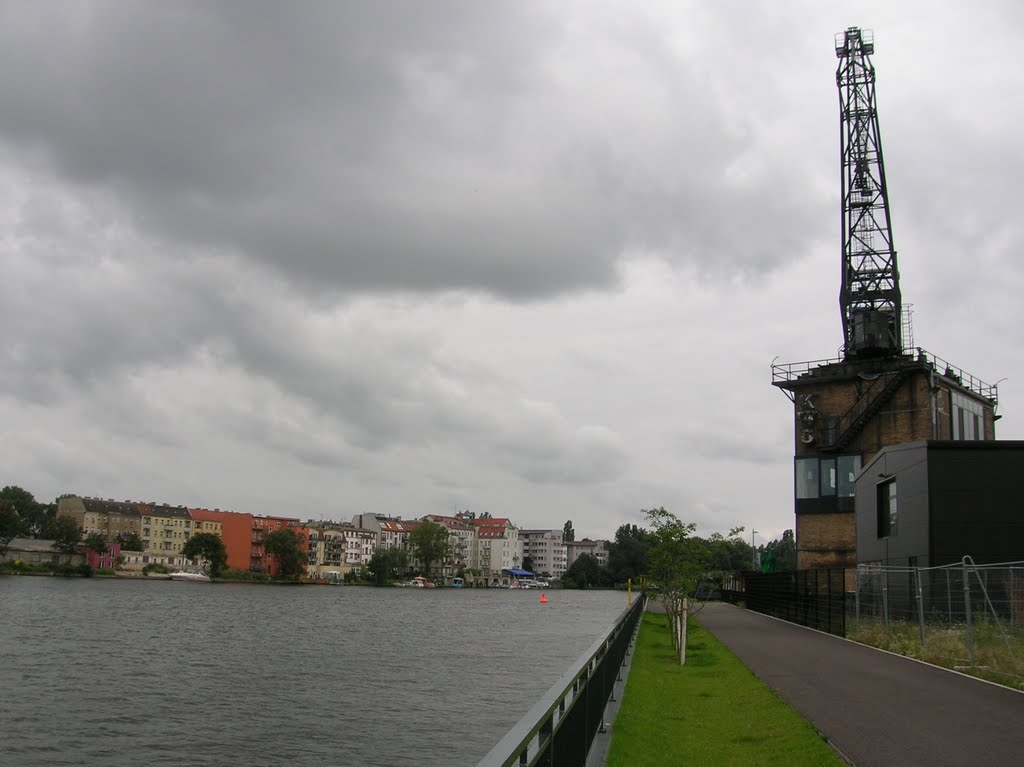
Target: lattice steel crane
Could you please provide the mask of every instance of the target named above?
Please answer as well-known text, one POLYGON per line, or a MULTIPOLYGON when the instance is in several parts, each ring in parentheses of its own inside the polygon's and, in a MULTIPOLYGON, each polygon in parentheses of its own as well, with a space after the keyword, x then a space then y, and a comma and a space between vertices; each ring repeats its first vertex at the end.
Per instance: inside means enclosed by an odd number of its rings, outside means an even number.
POLYGON ((852 27, 835 36, 835 49, 839 62, 836 75, 840 105, 843 270, 839 302, 844 334, 844 357, 851 358, 896 356, 903 353, 902 306, 896 252, 893 245, 889 206, 875 97, 875 72, 870 57, 874 50, 873 33, 852 27))

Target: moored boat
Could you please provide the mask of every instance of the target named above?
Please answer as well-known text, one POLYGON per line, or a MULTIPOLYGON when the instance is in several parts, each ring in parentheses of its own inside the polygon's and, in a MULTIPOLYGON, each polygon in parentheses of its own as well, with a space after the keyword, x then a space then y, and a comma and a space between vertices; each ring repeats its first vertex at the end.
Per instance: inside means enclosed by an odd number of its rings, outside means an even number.
POLYGON ((170 580, 197 582, 206 582, 211 581, 209 577, 201 573, 182 571, 178 572, 172 573, 169 576, 170 580))

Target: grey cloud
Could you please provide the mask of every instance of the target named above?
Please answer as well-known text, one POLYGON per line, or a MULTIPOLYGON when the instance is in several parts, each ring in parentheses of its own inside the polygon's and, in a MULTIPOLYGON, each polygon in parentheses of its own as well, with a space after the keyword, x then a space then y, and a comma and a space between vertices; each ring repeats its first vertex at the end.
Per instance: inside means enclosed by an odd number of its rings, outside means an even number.
MULTIPOLYGON (((796 225, 777 230, 769 243, 755 230, 781 218, 805 218, 799 190, 760 172, 737 184, 727 173, 759 139, 755 121, 707 87, 690 54, 674 50, 654 22, 634 24, 626 41, 612 44, 608 28, 582 32, 545 11, 518 4, 409 4, 375 7, 307 3, 300 14, 268 4, 179 3, 156 6, 97 3, 57 17, 29 4, 14 5, 0 38, 0 134, 14 146, 34 146, 83 188, 99 184, 136 220, 174 245, 234 251, 269 265, 303 290, 480 290, 524 298, 614 281, 614 262, 624 250, 641 249, 718 268, 767 269, 801 248, 796 225), (598 77, 619 68, 619 81, 604 93, 598 77), (574 45, 598 65, 574 59, 574 45)), ((755 108, 771 107, 767 94, 755 108)))

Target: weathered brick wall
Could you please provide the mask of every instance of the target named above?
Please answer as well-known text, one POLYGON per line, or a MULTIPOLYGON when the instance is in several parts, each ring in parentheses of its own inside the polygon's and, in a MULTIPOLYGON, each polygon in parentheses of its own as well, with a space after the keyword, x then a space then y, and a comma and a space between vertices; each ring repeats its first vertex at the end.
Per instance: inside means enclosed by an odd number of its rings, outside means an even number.
POLYGON ((856 530, 855 515, 851 512, 821 514, 801 514, 796 516, 796 532, 798 568, 844 567, 856 564, 856 530))

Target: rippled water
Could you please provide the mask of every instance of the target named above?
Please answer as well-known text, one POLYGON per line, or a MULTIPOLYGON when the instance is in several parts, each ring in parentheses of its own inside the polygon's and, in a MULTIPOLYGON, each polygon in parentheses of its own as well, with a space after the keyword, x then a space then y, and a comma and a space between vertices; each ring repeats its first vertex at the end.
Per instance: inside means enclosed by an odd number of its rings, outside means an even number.
POLYGON ((0 715, 3 760, 16 765, 350 765, 386 767, 475 764, 536 701, 612 624, 625 605, 624 595, 605 592, 550 591, 545 606, 534 591, 274 586, 0 576, 0 715))

